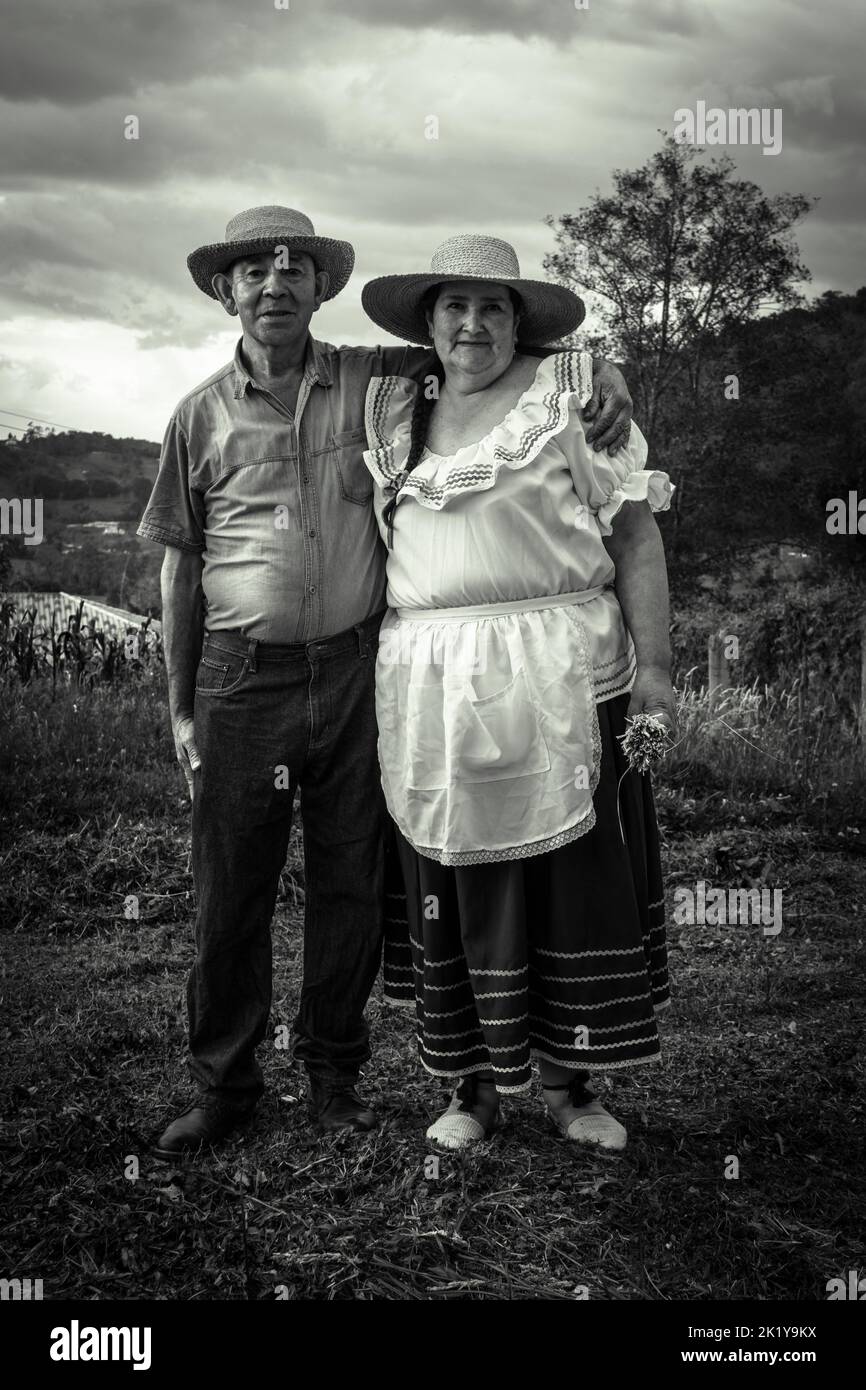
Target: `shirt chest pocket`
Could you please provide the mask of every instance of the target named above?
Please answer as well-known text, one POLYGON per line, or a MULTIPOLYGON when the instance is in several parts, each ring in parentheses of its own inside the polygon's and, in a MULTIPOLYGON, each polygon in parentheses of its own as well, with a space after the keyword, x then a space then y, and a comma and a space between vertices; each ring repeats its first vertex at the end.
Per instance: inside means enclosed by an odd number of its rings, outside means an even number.
POLYGON ((336 433, 333 437, 333 450, 340 483, 340 491, 343 499, 361 506, 370 504, 373 496, 373 479, 363 460, 362 454, 367 445, 365 428, 361 427, 336 433))

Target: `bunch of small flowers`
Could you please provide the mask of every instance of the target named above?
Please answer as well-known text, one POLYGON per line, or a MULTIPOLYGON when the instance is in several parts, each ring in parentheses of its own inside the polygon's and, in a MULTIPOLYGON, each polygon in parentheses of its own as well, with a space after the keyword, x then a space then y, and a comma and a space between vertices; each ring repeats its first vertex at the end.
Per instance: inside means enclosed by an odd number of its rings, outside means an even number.
POLYGON ((667 727, 657 715, 641 713, 628 719, 626 733, 618 738, 631 768, 642 774, 652 770, 661 760, 667 750, 670 736, 667 727))

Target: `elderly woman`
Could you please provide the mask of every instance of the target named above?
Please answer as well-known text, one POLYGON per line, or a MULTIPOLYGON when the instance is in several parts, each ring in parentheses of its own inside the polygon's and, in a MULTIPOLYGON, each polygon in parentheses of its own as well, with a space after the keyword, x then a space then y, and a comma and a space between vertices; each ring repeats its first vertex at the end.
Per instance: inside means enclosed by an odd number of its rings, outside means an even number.
POLYGON ((495 238, 459 235, 438 248, 429 273, 381 277, 365 286, 363 305, 375 324, 413 343, 433 343, 438 372, 419 384, 399 376, 371 382, 366 401, 367 463, 376 484, 376 517, 388 547, 388 611, 382 627, 376 672, 381 774, 406 886, 409 930, 404 970, 413 977, 421 1064, 435 1077, 460 1078, 446 1112, 426 1131, 429 1139, 454 1149, 488 1138, 500 1122, 500 1096, 528 1091, 536 1058, 548 1112, 561 1132, 575 1142, 621 1150, 627 1132, 586 1086, 591 1073, 653 1062, 661 1053, 654 1013, 669 1003, 660 858, 650 779, 629 770, 620 745, 627 713, 658 713, 673 732, 667 582, 661 537, 651 511, 667 509, 672 489, 666 474, 645 469, 646 444, 638 429, 616 457, 590 451, 580 412, 591 394, 591 359, 579 351, 524 355, 571 332, 583 318, 584 304, 564 287, 521 278, 513 247, 495 238))

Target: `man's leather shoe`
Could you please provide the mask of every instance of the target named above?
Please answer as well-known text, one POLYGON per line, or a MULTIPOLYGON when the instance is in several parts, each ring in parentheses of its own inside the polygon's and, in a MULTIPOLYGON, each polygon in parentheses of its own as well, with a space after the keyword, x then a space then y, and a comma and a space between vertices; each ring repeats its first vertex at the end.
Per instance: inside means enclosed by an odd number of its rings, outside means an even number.
POLYGON ((310 1101, 311 1116, 322 1132, 334 1132, 344 1130, 359 1132, 368 1132, 376 1126, 375 1112, 359 1097, 352 1081, 329 1078, 325 1080, 309 1075, 310 1101))
POLYGON ((171 1159, 219 1142, 230 1134, 234 1129, 248 1121, 252 1114, 252 1108, 241 1110, 208 1098, 199 1097, 169 1124, 155 1145, 154 1152, 159 1157, 171 1159))

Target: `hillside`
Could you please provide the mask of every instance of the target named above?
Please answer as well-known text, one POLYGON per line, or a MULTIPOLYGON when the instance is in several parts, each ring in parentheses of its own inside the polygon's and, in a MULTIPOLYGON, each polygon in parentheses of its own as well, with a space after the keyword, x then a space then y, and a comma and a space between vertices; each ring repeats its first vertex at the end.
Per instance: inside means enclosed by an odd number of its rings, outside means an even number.
POLYGON ((722 558, 773 542, 794 542, 819 556, 836 572, 861 567, 866 553, 861 534, 827 535, 827 502, 834 497, 846 498, 851 490, 866 499, 866 464, 863 447, 866 406, 862 386, 866 369, 866 287, 853 295, 826 293, 809 305, 755 320, 702 346, 705 380, 696 406, 686 388, 689 364, 684 364, 684 388, 668 399, 656 451, 657 466, 667 469, 677 484, 669 559, 687 569, 699 564, 718 571, 722 558))
POLYGON ((43 543, 29 547, 16 537, 4 542, 11 567, 5 587, 18 590, 63 590, 141 612, 160 611, 158 576, 161 557, 157 548, 134 534, 155 480, 159 458, 158 443, 88 432, 51 433, 30 428, 23 439, 0 442, 0 497, 43 498, 43 543))

